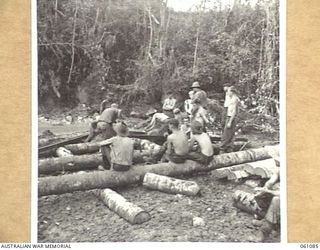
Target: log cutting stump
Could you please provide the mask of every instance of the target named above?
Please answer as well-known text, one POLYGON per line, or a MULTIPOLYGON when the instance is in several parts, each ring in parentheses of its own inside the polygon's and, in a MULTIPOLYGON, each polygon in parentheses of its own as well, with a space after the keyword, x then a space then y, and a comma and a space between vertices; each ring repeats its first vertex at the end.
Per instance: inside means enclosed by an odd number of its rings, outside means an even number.
POLYGON ((121 217, 128 221, 129 223, 134 224, 141 224, 151 219, 151 217, 149 213, 145 211, 141 208, 134 204, 128 201, 122 196, 114 191, 110 189, 105 189, 101 192, 100 196, 102 200, 107 206, 108 208, 116 213, 121 217))
POLYGON ((198 194, 200 190, 200 188, 196 182, 183 180, 178 179, 151 173, 146 173, 143 180, 143 186, 153 190, 157 190, 162 191, 167 193, 178 194, 182 194, 192 196, 194 196, 198 194))

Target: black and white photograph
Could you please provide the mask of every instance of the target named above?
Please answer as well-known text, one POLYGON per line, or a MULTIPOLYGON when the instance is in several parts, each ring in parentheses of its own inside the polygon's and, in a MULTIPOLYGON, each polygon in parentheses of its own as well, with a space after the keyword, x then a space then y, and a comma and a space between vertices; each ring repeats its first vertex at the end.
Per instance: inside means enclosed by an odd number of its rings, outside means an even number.
POLYGON ((284 10, 280 8, 280 0, 36 0, 36 8, 37 94, 38 151, 37 156, 37 215, 35 219, 38 243, 170 242, 278 243, 282 241, 285 192, 280 181, 285 182, 281 136, 284 116, 280 90, 285 82, 281 82, 280 52, 282 31, 280 23, 284 10))

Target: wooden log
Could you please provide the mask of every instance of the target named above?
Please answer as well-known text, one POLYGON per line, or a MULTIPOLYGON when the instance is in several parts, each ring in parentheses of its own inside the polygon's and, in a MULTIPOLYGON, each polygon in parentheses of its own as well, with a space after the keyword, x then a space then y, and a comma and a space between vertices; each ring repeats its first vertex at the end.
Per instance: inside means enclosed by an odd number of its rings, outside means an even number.
POLYGON ((157 190, 162 191, 167 193, 178 194, 182 194, 192 196, 194 196, 198 194, 200 190, 200 188, 196 182, 177 179, 170 177, 155 174, 151 173, 146 173, 143 180, 143 186, 153 190, 157 190))
POLYGON ((71 151, 74 155, 89 154, 98 152, 100 148, 99 142, 87 142, 89 143, 84 143, 72 144, 66 145, 65 148, 71 151))
POLYGON ((254 194, 248 193, 241 190, 236 190, 234 194, 233 195, 233 205, 241 210, 254 215, 259 215, 257 216, 262 217, 264 216, 264 212, 258 204, 255 198, 254 194))
POLYGON ((210 164, 206 166, 197 163, 193 161, 187 161, 183 164, 167 163, 161 163, 152 165, 136 166, 132 167, 129 171, 124 172, 106 171, 78 174, 39 178, 38 187, 38 195, 41 196, 55 194, 69 193, 75 191, 107 188, 130 185, 130 184, 141 183, 145 174, 149 172, 152 173, 168 176, 179 176, 198 172, 207 171, 243 163, 266 159, 271 157, 270 156, 267 149, 263 148, 256 149, 253 149, 231 153, 223 154, 215 156, 210 164))
MULTIPOLYGON (((48 174, 57 172, 62 171, 62 172, 69 171, 91 170, 96 169, 99 165, 103 165, 102 155, 99 152, 98 154, 69 156, 56 158, 57 157, 42 159, 38 160, 38 170, 39 174, 48 174)), ((138 151, 134 151, 134 156, 133 160, 134 164, 145 163, 144 157, 146 153, 138 151)))
MULTIPOLYGON (((256 167, 254 170, 254 174, 261 177, 262 178, 269 178, 276 173, 277 173, 277 172, 279 168, 275 166, 271 166, 265 167, 267 166, 263 166, 261 167, 256 167)), ((275 165, 275 162, 274 163, 275 165)))
MULTIPOLYGON (((260 167, 267 168, 271 167, 270 168, 276 167, 276 165, 274 159, 268 159, 264 160, 255 162, 252 162, 244 164, 244 166, 243 170, 244 170, 252 175, 256 174, 255 173, 255 168, 260 167)), ((273 148, 272 151, 273 153, 273 148)))
POLYGON ((96 169, 99 165, 103 164, 102 158, 102 154, 94 154, 90 155, 72 156, 54 158, 40 159, 38 162, 38 173, 41 174, 48 174, 60 171, 64 172, 65 171, 74 171, 85 170, 96 169))
POLYGON ((107 206, 107 207, 132 224, 141 224, 151 219, 151 217, 149 213, 145 211, 141 208, 134 204, 128 201, 122 196, 114 191, 110 189, 106 189, 102 191, 100 196, 102 200, 107 206))
POLYGON ((229 171, 228 175, 227 179, 228 177, 228 180, 239 180, 243 178, 245 178, 249 176, 250 176, 250 174, 243 170, 238 170, 236 171, 229 171))
POLYGON ((73 155, 71 151, 63 147, 61 147, 56 150, 56 154, 58 157, 62 157, 71 156, 73 155))
POLYGON ((244 169, 244 165, 242 163, 241 165, 237 165, 229 167, 213 170, 211 173, 213 177, 220 179, 224 178, 228 178, 228 173, 231 171, 243 170, 244 169))

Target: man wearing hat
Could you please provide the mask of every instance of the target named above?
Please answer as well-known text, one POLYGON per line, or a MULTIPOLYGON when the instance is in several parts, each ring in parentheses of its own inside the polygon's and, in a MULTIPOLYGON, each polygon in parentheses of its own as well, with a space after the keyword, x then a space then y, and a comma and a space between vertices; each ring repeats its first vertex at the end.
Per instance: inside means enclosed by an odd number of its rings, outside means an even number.
POLYGON ((117 135, 101 142, 100 141, 101 150, 105 167, 107 168, 111 165, 112 169, 116 171, 125 171, 129 170, 133 163, 134 140, 128 137, 128 130, 127 126, 123 122, 119 122, 114 125, 114 129, 117 135))
POLYGON ((238 113, 238 108, 240 101, 237 95, 237 91, 234 86, 230 86, 226 94, 228 96, 227 115, 226 113, 225 124, 223 134, 221 140, 220 150, 224 152, 232 152, 233 150, 233 145, 236 127, 236 117, 238 113))
POLYGON ((191 127, 192 135, 189 142, 190 151, 187 156, 187 159, 199 162, 199 163, 207 165, 212 161, 214 153, 212 143, 210 138, 208 134, 203 131, 203 126, 200 122, 196 121, 191 122, 191 127), (197 145, 196 151, 192 150, 195 144, 197 145))
POLYGON ((200 105, 205 109, 207 109, 208 102, 207 97, 207 95, 205 91, 201 89, 199 82, 197 82, 197 81, 193 83, 191 87, 194 93, 193 96, 193 103, 195 100, 199 100, 200 101, 200 105))
POLYGON ((102 135, 102 139, 105 140, 109 138, 110 138, 116 134, 112 126, 116 121, 118 119, 121 117, 121 110, 118 108, 118 104, 114 103, 109 107, 111 108, 104 109, 100 116, 98 121, 95 123, 93 123, 90 129, 88 139, 87 137, 86 142, 90 142, 97 134, 101 133, 102 135))

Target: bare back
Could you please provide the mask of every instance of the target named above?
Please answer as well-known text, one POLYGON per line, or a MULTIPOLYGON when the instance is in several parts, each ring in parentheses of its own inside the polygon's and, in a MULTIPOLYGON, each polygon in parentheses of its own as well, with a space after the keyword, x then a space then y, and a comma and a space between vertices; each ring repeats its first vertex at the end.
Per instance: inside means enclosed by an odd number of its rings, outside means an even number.
POLYGON ((209 135, 207 133, 204 133, 200 134, 194 134, 193 137, 198 143, 201 150, 201 153, 207 156, 212 156, 213 154, 213 148, 209 135))
POLYGON ((169 136, 168 137, 168 143, 170 143, 171 144, 173 148, 173 152, 178 155, 185 155, 189 152, 188 139, 185 133, 181 131, 175 131, 174 133, 169 136))

